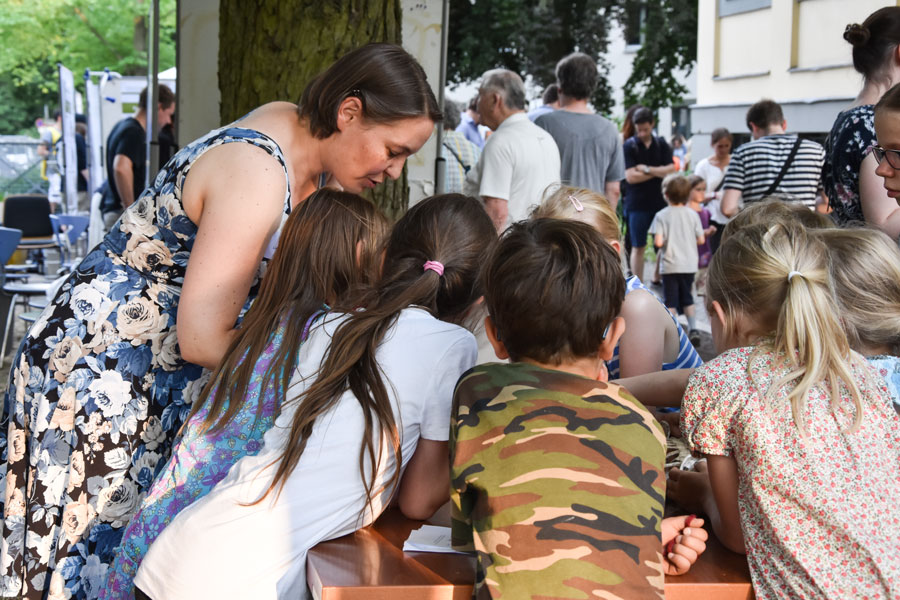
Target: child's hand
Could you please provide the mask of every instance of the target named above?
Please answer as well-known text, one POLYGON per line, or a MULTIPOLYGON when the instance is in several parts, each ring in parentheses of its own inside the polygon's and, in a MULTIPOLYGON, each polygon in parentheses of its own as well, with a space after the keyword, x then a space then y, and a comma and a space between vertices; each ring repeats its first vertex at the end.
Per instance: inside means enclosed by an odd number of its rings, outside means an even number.
POLYGON ((717 231, 717 229, 714 225, 710 225, 704 232, 706 236, 710 236, 714 235, 717 231))
POLYGON ((681 507, 692 512, 703 512, 706 500, 712 496, 712 490, 709 480, 706 461, 701 461, 696 464, 696 471, 686 471, 676 468, 669 469, 666 493, 668 497, 674 500, 681 507))
POLYGON ((701 554, 705 551, 708 534, 702 527, 704 521, 692 515, 663 519, 661 526, 664 554, 663 558, 664 574, 669 575, 681 575, 687 572, 701 554))

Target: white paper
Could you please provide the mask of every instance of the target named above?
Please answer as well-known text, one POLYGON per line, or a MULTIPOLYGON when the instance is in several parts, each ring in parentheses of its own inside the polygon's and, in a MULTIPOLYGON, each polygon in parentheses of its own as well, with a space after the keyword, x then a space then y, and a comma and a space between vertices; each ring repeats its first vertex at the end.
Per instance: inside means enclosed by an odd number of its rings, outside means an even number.
POLYGON ((423 525, 419 528, 412 531, 403 546, 403 551, 466 554, 452 549, 451 544, 451 531, 450 527, 446 527, 430 525, 423 525))

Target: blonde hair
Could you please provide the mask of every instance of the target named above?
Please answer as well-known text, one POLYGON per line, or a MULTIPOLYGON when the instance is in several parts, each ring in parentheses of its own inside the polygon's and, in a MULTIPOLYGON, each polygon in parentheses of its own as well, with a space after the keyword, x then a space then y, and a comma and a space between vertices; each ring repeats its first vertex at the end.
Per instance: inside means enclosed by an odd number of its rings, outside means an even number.
POLYGON ((767 225, 778 224, 797 224, 809 229, 825 229, 835 227, 834 222, 825 215, 811 210, 801 203, 788 201, 776 196, 769 196, 748 205, 725 226, 722 237, 723 242, 740 230, 748 226, 760 224, 767 225))
POLYGON ((556 188, 548 190, 542 202, 531 214, 531 218, 571 219, 583 222, 595 228, 606 241, 620 240, 620 233, 619 222, 615 212, 604 195, 587 189, 561 185, 556 188))
POLYGON ((679 173, 670 173, 663 179, 662 186, 662 191, 666 198, 671 204, 676 205, 686 204, 689 198, 693 187, 685 176, 679 173))
MULTIPOLYGON (((841 383, 851 396, 855 412, 850 431, 857 429, 862 417, 861 393, 853 377, 850 363, 862 361, 850 349, 847 337, 840 325, 835 298, 831 287, 827 251, 821 238, 809 235, 799 223, 787 223, 754 224, 743 227, 722 243, 709 267, 707 302, 718 301, 726 315, 725 334, 733 334, 738 313, 748 318, 763 334, 772 337, 757 350, 771 350, 784 357, 790 372, 773 384, 766 393, 767 400, 787 384, 799 379, 788 395, 794 421, 805 438, 804 408, 810 389, 824 380, 830 388, 832 412, 841 411, 841 383)), ((757 353, 753 353, 747 371, 752 373, 757 353)))
POLYGON ((895 241, 879 230, 867 228, 816 230, 815 235, 821 239, 828 248, 830 259, 830 268, 837 300, 841 309, 842 321, 851 346, 858 350, 865 346, 889 346, 893 355, 900 349, 900 250, 895 241))

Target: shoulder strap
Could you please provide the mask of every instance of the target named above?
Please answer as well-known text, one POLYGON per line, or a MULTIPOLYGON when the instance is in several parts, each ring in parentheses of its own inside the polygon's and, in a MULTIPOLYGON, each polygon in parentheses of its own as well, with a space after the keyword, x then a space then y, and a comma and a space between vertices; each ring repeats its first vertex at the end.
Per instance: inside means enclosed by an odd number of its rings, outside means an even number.
POLYGON ((468 173, 471 167, 471 165, 465 163, 465 162, 456 150, 444 140, 441 144, 451 152, 462 167, 465 174, 469 174, 468 173))
POLYGON ((793 146, 778 175, 764 194, 764 196, 768 196, 774 193, 776 189, 783 179, 795 156, 801 144, 802 140, 798 135, 796 141, 793 146))

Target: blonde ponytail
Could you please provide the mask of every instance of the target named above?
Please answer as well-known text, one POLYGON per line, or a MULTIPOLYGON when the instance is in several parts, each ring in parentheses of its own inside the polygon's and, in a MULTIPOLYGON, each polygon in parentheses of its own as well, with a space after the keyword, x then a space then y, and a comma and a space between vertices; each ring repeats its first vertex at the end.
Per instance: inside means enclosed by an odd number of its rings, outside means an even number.
MULTIPOLYGON (((802 226, 791 224, 753 224, 743 228, 723 243, 710 265, 708 301, 719 301, 732 324, 738 311, 758 327, 758 333, 771 339, 760 350, 771 350, 785 358, 789 372, 766 391, 769 401, 785 386, 796 381, 787 396, 795 423, 803 436, 807 433, 804 416, 806 401, 811 388, 826 381, 831 391, 831 408, 836 415, 846 409, 841 404, 841 386, 846 389, 853 401, 854 415, 849 431, 857 430, 862 418, 861 394, 853 376, 851 364, 860 360, 852 352, 837 315, 837 308, 830 282, 826 249, 821 240, 808 234, 802 226)), ((751 374, 756 357, 754 353, 748 366, 751 374)))

